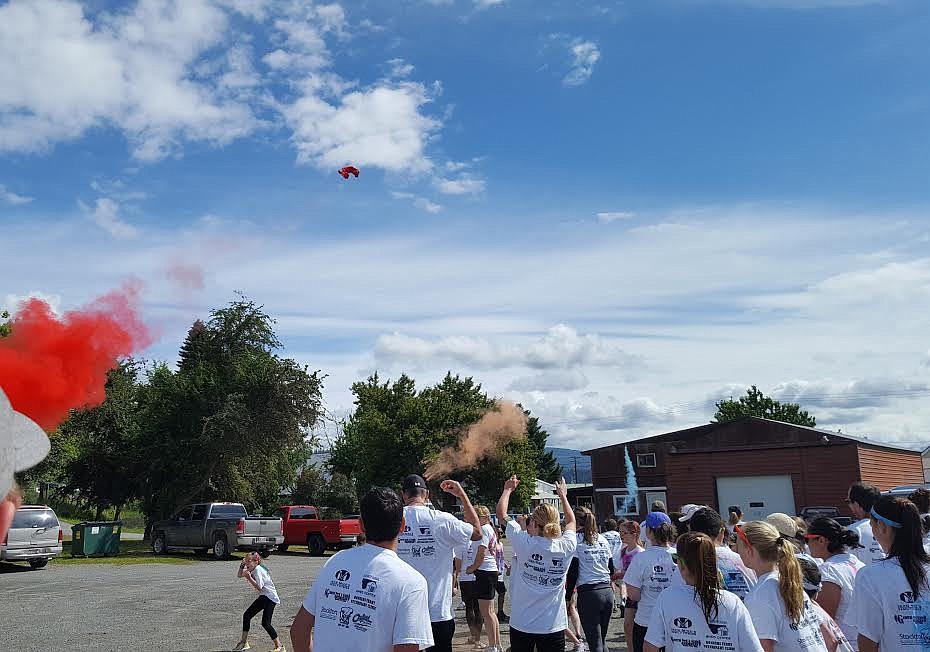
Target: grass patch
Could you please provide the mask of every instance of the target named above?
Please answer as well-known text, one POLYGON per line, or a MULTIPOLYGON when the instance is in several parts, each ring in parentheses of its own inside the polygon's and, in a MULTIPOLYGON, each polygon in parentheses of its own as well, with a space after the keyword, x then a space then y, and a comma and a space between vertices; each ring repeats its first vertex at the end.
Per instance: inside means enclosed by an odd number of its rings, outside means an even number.
POLYGON ((63 554, 55 559, 50 563, 67 565, 80 564, 115 565, 146 564, 188 564, 196 562, 199 558, 181 553, 155 557, 148 542, 123 540, 120 544, 120 553, 114 556, 102 557, 71 557, 71 542, 63 542, 63 554))

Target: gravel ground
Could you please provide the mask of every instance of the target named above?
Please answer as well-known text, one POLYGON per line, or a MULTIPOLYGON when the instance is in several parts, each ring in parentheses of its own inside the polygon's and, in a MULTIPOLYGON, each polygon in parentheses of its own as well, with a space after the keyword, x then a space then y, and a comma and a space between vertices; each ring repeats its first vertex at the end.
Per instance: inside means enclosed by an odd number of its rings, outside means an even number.
MULTIPOLYGON (((32 652, 146 650, 159 652, 214 651, 230 650, 238 637, 241 615, 255 596, 244 580, 235 577, 239 560, 218 561, 208 557, 194 564, 178 565, 143 564, 126 566, 50 565, 45 570, 33 571, 24 566, 0 563, 0 650, 28 650, 32 652)), ((311 557, 305 552, 275 553, 267 562, 282 600, 274 616, 274 624, 289 647, 289 627, 311 583, 326 558, 311 557)), ((251 641, 256 651, 272 648, 257 616, 253 621, 251 641)), ((455 610, 457 621, 456 652, 469 650, 463 610, 455 610)), ((626 649, 622 644, 622 619, 613 618, 608 641, 613 652, 626 649)), ((506 624, 502 628, 505 649, 508 641, 506 624)))

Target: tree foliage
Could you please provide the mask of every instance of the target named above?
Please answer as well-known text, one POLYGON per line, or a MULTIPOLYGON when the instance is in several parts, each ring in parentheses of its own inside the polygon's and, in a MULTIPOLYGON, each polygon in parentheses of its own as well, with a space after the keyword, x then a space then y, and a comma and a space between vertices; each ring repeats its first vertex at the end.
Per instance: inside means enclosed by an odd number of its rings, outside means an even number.
POLYGON ((324 515, 339 518, 345 515, 357 513, 359 509, 358 493, 353 479, 341 473, 335 473, 328 477, 323 469, 315 465, 309 465, 296 477, 291 497, 291 504, 297 504, 314 505, 321 509, 324 515))
MULTIPOLYGON (((455 444, 461 433, 494 406, 494 402, 472 378, 454 375, 450 372, 437 384, 417 391, 413 379, 405 374, 393 382, 381 380, 377 374, 352 385, 356 409, 346 423, 342 437, 335 442, 329 462, 330 468, 335 472, 354 475, 360 489, 378 485, 397 487, 407 474, 423 472, 424 462, 438 453, 443 447, 455 444)), ((504 480, 514 473, 523 481, 513 499, 515 507, 527 506, 535 488, 535 481, 540 463, 548 464, 544 451, 546 434, 533 418, 528 428, 533 436, 507 443, 498 455, 480 460, 474 468, 452 474, 452 478, 461 481, 473 500, 493 506, 499 496, 504 480)), ((434 487, 433 499, 450 507, 445 496, 434 487)))
POLYGON ((0 314, 0 337, 5 337, 9 336, 12 330, 12 323, 10 320, 11 314, 7 311, 2 311, 0 314))
POLYGON ((763 394, 754 384, 747 391, 746 395, 736 399, 721 400, 715 404, 717 409, 712 422, 723 423, 747 416, 754 416, 803 426, 816 427, 816 419, 806 411, 802 410, 798 404, 790 403, 782 403, 763 394))

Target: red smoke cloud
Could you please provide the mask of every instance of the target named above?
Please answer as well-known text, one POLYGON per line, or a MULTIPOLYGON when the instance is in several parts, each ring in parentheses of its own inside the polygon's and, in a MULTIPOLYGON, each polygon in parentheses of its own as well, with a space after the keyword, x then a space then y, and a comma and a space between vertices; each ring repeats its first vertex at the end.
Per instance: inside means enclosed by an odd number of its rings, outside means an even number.
POLYGON ((13 319, 12 335, 0 339, 0 384, 15 410, 28 416, 47 431, 54 430, 67 416, 69 409, 98 406, 105 398, 105 384, 108 371, 115 367, 119 359, 147 347, 153 339, 138 314, 140 284, 127 284, 122 288, 102 296, 83 309, 67 312, 61 317, 56 316, 44 301, 34 298, 25 301, 13 319))
POLYGON ((205 274, 203 269, 199 264, 193 263, 187 263, 177 260, 173 260, 167 264, 165 271, 167 277, 181 290, 188 293, 196 291, 202 291, 205 286, 205 274))

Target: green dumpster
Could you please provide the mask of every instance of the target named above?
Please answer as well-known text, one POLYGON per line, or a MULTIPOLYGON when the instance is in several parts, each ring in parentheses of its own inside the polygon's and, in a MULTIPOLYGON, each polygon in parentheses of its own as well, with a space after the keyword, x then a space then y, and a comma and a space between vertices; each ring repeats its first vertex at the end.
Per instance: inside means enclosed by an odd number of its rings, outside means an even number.
POLYGON ((122 527, 122 521, 92 521, 79 523, 72 526, 72 547, 71 551, 72 557, 83 556, 104 555, 102 556, 118 555, 120 550, 120 535, 122 527))

